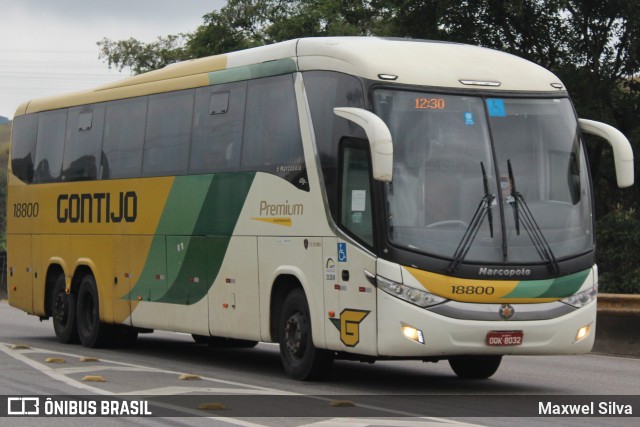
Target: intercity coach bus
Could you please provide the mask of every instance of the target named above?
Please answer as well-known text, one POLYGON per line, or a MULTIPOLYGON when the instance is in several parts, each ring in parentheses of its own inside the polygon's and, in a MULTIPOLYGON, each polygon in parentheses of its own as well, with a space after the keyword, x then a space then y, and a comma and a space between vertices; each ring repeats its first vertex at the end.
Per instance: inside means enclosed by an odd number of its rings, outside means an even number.
POLYGON ((592 190, 582 133, 598 134, 612 145, 619 187, 633 184, 633 157, 629 142, 619 131, 602 123, 578 119, 562 81, 545 69, 512 55, 470 45, 425 41, 358 37, 301 39, 180 63, 87 91, 26 102, 15 113, 8 186, 9 304, 43 319, 52 318, 57 339, 90 347, 134 343, 138 333, 162 330, 183 332, 213 346, 254 346, 258 341, 279 343, 283 368, 292 379, 315 379, 327 373, 334 358, 368 361, 386 359, 447 360, 458 377, 487 378, 496 372, 503 356, 589 353, 594 341, 597 291, 592 190))

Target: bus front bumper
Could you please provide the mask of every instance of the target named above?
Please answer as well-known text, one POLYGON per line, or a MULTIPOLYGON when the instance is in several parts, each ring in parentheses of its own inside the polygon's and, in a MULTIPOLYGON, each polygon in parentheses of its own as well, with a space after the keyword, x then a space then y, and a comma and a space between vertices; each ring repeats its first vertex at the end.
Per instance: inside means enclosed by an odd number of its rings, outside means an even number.
MULTIPOLYGON (((513 320, 499 321, 475 320, 462 320, 434 313, 393 297, 378 289, 378 354, 383 357, 443 357, 455 355, 540 355, 563 354, 584 354, 590 352, 594 342, 597 306, 595 301, 583 307, 551 319, 518 321, 516 315, 513 320), (510 337, 503 340, 488 337, 510 337)), ((519 306, 514 303, 513 307, 517 314, 519 306)))

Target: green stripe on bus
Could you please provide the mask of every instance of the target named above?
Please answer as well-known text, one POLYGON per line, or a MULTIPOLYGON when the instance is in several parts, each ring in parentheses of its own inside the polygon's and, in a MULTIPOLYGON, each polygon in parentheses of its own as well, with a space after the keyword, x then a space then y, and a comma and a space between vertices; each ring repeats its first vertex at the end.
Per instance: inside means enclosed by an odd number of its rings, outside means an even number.
POLYGON ((237 67, 224 70, 209 72, 209 85, 228 83, 247 80, 258 78, 287 74, 293 73, 297 71, 297 66, 295 61, 289 58, 265 62, 258 64, 237 67))
POLYGON ((167 207, 163 213, 146 260, 143 271, 134 287, 124 299, 136 299, 140 296, 143 301, 163 302, 181 304, 193 304, 204 297, 217 276, 236 224, 255 176, 255 172, 176 177, 165 205, 167 207))
POLYGON ((579 272, 554 279, 529 281, 521 281, 514 290, 502 298, 564 298, 573 294, 578 291, 585 281, 591 270, 589 269, 579 272))
POLYGON ((546 280, 520 281, 516 287, 508 294, 502 298, 538 298, 548 290, 553 283, 553 279, 546 280))
POLYGON ((580 272, 557 278, 548 290, 539 297, 543 298, 565 298, 577 292, 584 283, 591 270, 589 269, 580 272))

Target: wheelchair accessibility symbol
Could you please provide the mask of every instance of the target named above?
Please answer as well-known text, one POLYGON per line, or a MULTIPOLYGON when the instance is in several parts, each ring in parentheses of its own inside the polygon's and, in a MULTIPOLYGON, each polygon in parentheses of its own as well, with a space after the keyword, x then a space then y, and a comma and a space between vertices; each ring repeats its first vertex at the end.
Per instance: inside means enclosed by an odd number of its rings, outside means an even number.
POLYGON ((347 262, 347 250, 346 243, 338 243, 338 261, 341 262, 347 262))

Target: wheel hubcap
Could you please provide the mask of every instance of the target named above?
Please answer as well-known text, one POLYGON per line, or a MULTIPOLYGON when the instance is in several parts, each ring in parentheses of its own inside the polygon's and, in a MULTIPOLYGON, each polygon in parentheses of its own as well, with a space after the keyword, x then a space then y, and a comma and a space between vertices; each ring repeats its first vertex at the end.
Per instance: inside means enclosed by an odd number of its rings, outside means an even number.
POLYGON ((296 313, 288 319, 285 325, 285 340, 289 353, 297 357, 303 356, 305 349, 305 345, 302 328, 304 322, 304 318, 302 314, 296 313))
POLYGON ((55 319, 59 322, 64 324, 66 321, 68 310, 68 303, 66 295, 60 292, 56 297, 54 304, 53 314, 55 319))

